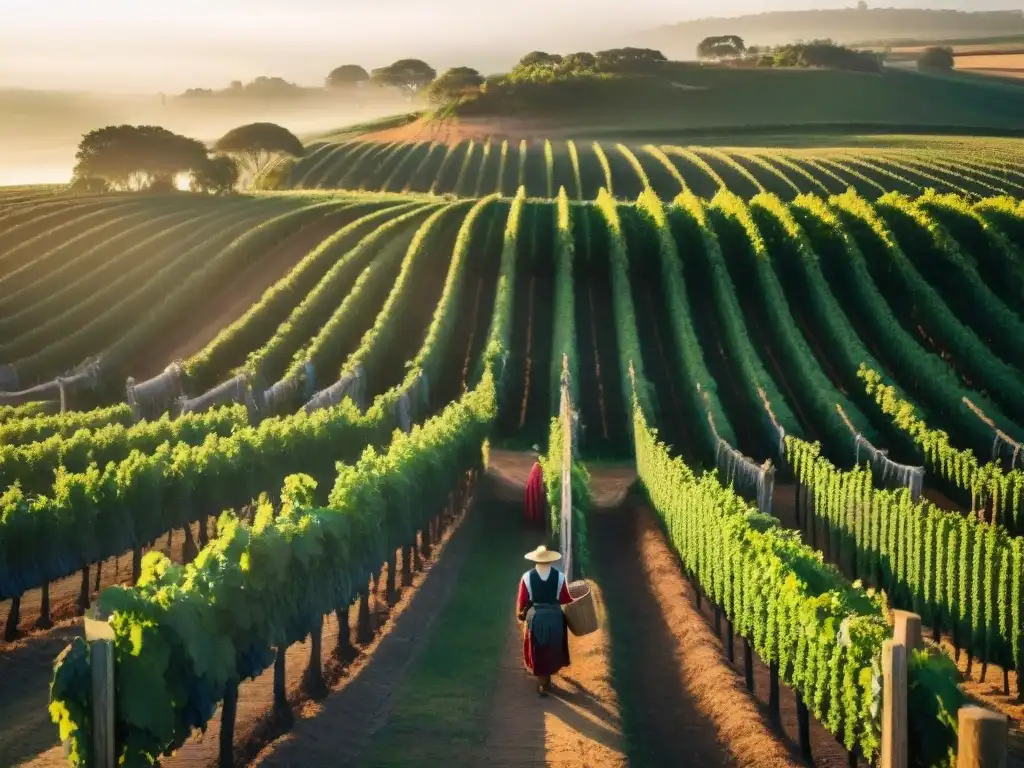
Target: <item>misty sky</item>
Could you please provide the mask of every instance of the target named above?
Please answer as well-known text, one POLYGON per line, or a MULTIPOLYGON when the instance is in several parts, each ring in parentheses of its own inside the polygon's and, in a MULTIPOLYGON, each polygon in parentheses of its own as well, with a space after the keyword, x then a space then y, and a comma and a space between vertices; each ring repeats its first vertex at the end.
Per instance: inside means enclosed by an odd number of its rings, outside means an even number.
MULTIPOLYGON (((232 79, 247 80, 259 75, 278 75, 307 85, 317 85, 334 65, 353 62, 374 68, 404 55, 423 56, 439 67, 482 62, 467 60, 494 50, 524 52, 535 47, 556 50, 630 44, 630 33, 660 24, 714 15, 721 16, 773 10, 852 6, 853 0, 519 0, 501 3, 490 0, 176 0, 172 3, 155 0, 0 0, 0 85, 11 86, 175 93, 187 87, 223 87, 232 79)), ((881 0, 877 6, 1003 10, 1020 8, 1020 0, 881 0)))

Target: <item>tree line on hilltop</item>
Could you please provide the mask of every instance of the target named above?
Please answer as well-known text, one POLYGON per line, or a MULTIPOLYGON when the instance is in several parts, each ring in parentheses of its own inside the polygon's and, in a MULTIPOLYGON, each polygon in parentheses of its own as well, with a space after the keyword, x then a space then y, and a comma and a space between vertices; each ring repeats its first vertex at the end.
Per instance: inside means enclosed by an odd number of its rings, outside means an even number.
POLYGON ((131 191, 165 192, 177 189, 176 179, 189 173, 189 187, 193 192, 225 194, 235 190, 244 171, 257 179, 275 157, 285 156, 298 157, 305 153, 300 140, 285 128, 272 123, 253 123, 232 129, 210 147, 197 140, 174 133, 161 127, 124 125, 110 126, 91 131, 83 137, 77 149, 71 189, 78 192, 131 191))

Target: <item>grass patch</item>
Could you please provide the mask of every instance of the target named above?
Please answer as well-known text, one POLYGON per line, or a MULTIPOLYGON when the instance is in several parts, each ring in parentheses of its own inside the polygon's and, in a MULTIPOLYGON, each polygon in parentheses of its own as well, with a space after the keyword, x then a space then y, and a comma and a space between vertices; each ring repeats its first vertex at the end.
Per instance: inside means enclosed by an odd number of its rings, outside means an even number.
POLYGON ((529 532, 521 528, 521 504, 482 502, 473 512, 473 545, 462 568, 450 600, 438 618, 420 660, 399 693, 387 725, 376 738, 363 764, 378 766, 411 766, 457 764, 461 753, 469 763, 486 736, 489 713, 507 640, 507 629, 517 578, 523 570, 522 553, 531 547, 529 532))

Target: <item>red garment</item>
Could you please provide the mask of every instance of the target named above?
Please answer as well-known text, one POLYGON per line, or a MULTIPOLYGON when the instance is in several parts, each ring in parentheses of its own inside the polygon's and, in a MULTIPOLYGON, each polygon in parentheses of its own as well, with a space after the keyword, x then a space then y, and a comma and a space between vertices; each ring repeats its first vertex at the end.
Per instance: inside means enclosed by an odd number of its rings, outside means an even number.
MULTIPOLYGON (((535 647, 529 630, 524 623, 523 658, 526 669, 536 676, 541 677, 548 676, 569 665, 568 630, 563 633, 562 647, 535 647)), ((532 569, 520 578, 517 600, 517 613, 521 621, 532 604, 528 582, 532 569)), ((555 568, 551 568, 548 578, 555 578, 559 579, 558 594, 558 603, 564 606, 572 601, 563 572, 555 568)))
POLYGON ((526 485, 525 502, 525 520, 528 525, 539 525, 543 523, 546 506, 546 497, 542 467, 539 462, 533 465, 526 485))

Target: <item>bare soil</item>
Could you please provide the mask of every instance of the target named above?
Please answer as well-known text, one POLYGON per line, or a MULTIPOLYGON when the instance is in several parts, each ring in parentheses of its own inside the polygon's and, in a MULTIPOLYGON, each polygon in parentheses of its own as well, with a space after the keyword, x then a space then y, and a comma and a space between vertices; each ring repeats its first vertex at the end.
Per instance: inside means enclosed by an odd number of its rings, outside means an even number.
MULTIPOLYGON (((639 551, 638 562, 642 565, 647 584, 659 606, 674 643, 675 670, 681 686, 694 701, 703 717, 710 721, 718 738, 737 765, 755 768, 795 767, 804 764, 795 754, 796 745, 783 739, 772 729, 767 710, 745 687, 742 670, 730 664, 721 640, 696 606, 695 592, 683 574, 678 561, 650 509, 637 505, 630 509, 639 551)), ((740 641, 735 641, 734 648, 741 648, 740 641)))
POLYGON ((595 582, 603 589, 608 612, 612 673, 623 707, 630 765, 662 766, 794 765, 785 749, 764 725, 759 726, 755 705, 734 679, 731 687, 725 664, 706 666, 714 657, 706 652, 709 644, 691 646, 694 631, 708 632, 685 598, 683 579, 678 563, 654 525, 651 514, 626 494, 636 475, 633 467, 591 466, 591 474, 595 508, 588 519, 590 550, 595 582), (755 741, 754 749, 745 742, 730 745, 724 737, 745 732, 755 741), (745 757, 759 751, 765 762, 741 762, 734 750, 745 757), (721 698, 707 695, 724 684, 721 698))
POLYGON ((263 293, 283 277, 317 245, 338 229, 334 216, 326 215, 315 223, 303 228, 254 260, 228 283, 213 289, 201 305, 164 333, 160 340, 141 353, 131 369, 138 371, 136 379, 143 380, 159 374, 173 361, 186 359, 201 350, 223 330, 239 318, 262 297, 263 293))

